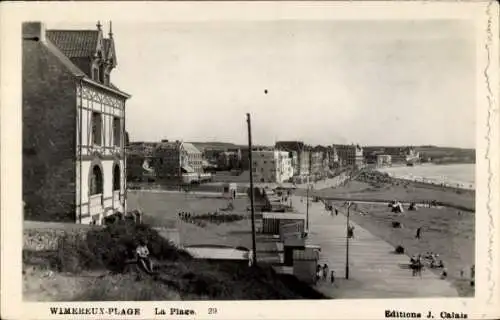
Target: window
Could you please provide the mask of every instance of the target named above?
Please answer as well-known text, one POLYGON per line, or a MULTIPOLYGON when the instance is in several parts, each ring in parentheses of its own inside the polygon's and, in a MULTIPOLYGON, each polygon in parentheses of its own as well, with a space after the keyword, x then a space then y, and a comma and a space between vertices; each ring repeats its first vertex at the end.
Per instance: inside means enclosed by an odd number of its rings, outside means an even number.
POLYGON ((97 67, 93 67, 92 70, 92 79, 95 81, 99 81, 99 69, 97 67))
POLYGON ((104 78, 104 83, 105 85, 109 85, 110 83, 110 76, 108 72, 106 72, 104 78))
POLYGON ((122 138, 121 131, 121 119, 117 117, 114 117, 113 120, 113 129, 114 145, 117 146, 121 146, 121 136, 122 138))
POLYGON ((115 165, 114 167, 113 174, 113 189, 114 191, 119 190, 121 189, 120 184, 121 181, 120 176, 120 169, 119 165, 115 165))
POLYGON ((106 82, 105 81, 106 76, 104 68, 104 65, 101 65, 99 69, 99 81, 102 83, 106 82))
POLYGON ((92 115, 92 128, 93 144, 96 145, 101 145, 102 141, 102 116, 101 114, 97 112, 93 112, 92 115))
POLYGON ((103 194, 103 179, 101 170, 99 166, 95 165, 92 170, 92 174, 90 186, 90 191, 91 195, 103 194))

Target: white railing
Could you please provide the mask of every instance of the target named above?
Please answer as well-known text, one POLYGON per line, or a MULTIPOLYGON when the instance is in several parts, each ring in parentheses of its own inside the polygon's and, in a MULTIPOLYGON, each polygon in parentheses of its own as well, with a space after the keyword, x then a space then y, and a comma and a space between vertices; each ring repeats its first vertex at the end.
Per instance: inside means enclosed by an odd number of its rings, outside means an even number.
POLYGON ((121 197, 120 190, 116 190, 114 191, 113 192, 113 207, 116 208, 121 208, 121 197))
POLYGON ((99 214, 103 212, 102 194, 94 194, 96 195, 91 195, 89 199, 90 207, 90 214, 92 215, 99 214))

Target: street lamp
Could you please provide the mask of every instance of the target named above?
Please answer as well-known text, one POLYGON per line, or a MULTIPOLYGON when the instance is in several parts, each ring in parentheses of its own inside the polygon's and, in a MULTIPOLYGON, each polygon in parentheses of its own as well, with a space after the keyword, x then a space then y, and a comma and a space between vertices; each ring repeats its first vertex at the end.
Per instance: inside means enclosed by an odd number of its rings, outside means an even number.
POLYGON ((352 204, 351 202, 348 203, 347 212, 347 216, 346 235, 346 257, 345 274, 345 278, 348 279, 349 279, 349 235, 350 237, 349 228, 350 228, 349 224, 350 212, 350 208, 352 204))

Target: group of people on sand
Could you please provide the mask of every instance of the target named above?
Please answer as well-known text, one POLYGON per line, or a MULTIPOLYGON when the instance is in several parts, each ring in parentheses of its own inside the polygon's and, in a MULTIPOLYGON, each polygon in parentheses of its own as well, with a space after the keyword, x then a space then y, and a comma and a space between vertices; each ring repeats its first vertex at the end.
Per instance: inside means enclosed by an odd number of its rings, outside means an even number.
POLYGON ((190 223, 197 225, 201 227, 205 227, 206 225, 204 221, 201 221, 197 219, 195 219, 195 215, 193 213, 189 212, 180 212, 178 213, 179 219, 180 219, 185 222, 190 223))
POLYGON ((332 270, 329 272, 328 264, 327 266, 326 262, 323 266, 319 264, 317 265, 316 272, 316 282, 322 280, 326 282, 328 277, 329 274, 330 276, 330 280, 331 284, 334 284, 335 280, 335 272, 336 271, 332 270))
POLYGON ((421 275, 421 272, 425 264, 427 264, 433 269, 442 269, 441 278, 446 279, 448 274, 444 264, 443 260, 439 258, 439 254, 436 254, 432 252, 426 252, 423 256, 422 254, 414 255, 410 259, 410 268, 411 266, 413 276, 416 276, 417 274, 421 275))

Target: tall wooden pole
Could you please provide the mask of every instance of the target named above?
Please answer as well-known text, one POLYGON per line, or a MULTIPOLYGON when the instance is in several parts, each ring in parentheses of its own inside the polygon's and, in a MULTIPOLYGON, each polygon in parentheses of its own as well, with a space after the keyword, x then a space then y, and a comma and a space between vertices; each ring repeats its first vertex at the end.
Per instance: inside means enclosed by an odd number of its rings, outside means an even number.
POLYGON ((309 190, 310 186, 309 177, 308 175, 307 180, 306 198, 306 231, 308 234, 309 230, 309 190))
POLYGON ((349 279, 349 227, 350 209, 351 204, 349 201, 347 211, 347 216, 346 235, 346 257, 345 274, 345 278, 348 279, 349 279))
POLYGON ((251 215, 252 235, 252 241, 253 251, 252 253, 253 265, 257 265, 256 246, 255 222, 254 199, 253 171, 252 150, 251 120, 250 115, 251 114, 247 113, 248 137, 249 161, 250 186, 251 215))

